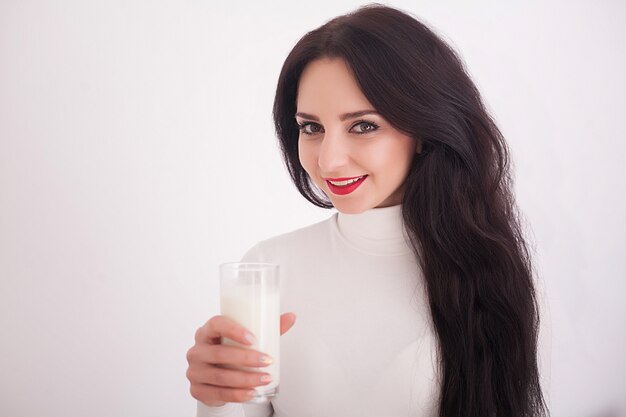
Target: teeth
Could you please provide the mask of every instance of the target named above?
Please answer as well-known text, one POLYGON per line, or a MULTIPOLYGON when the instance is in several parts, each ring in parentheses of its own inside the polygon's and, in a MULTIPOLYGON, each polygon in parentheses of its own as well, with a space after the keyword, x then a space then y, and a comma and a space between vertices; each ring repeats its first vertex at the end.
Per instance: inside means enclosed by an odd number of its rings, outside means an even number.
POLYGON ((345 186, 356 182, 360 180, 363 177, 357 177, 359 178, 350 179, 352 180, 338 181, 339 182, 331 181, 329 180, 330 183, 336 186, 345 186))

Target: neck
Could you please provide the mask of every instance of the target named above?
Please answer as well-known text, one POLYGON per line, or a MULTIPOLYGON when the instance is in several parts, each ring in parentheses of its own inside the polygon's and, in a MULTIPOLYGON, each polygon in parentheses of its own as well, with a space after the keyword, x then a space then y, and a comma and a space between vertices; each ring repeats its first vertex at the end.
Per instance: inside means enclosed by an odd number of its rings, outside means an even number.
POLYGON ((338 212, 336 218, 336 224, 338 232, 350 245, 368 254, 385 256, 394 255, 403 255, 411 252, 408 238, 405 231, 402 215, 402 204, 380 208, 372 208, 357 214, 349 214, 338 212))

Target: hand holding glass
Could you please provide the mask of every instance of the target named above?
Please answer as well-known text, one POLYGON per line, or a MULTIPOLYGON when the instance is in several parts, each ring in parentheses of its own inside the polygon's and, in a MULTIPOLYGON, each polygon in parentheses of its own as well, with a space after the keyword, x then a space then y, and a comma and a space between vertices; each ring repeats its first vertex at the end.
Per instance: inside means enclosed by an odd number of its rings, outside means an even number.
POLYGON ((271 381, 266 385, 255 387, 256 395, 248 402, 257 403, 264 403, 278 394, 278 390, 280 370, 280 321, 279 265, 269 263, 252 263, 233 262, 220 265, 220 292, 221 314, 243 327, 253 334, 255 339, 252 345, 244 345, 224 336, 221 344, 240 347, 246 349, 253 349, 268 355, 273 359, 272 363, 263 369, 230 365, 223 365, 228 368, 255 372, 261 370, 271 375, 271 381))

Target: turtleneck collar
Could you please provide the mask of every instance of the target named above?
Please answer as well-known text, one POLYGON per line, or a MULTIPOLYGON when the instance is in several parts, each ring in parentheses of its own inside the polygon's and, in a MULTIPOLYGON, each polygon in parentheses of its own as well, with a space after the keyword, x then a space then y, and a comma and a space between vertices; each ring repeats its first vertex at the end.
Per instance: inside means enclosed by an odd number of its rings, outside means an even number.
POLYGON ((335 215, 333 223, 336 227, 339 235, 350 245, 363 252, 373 255, 385 256, 394 255, 403 255, 411 252, 410 242, 405 230, 402 215, 402 204, 381 208, 372 208, 357 214, 346 214, 338 211, 335 215))

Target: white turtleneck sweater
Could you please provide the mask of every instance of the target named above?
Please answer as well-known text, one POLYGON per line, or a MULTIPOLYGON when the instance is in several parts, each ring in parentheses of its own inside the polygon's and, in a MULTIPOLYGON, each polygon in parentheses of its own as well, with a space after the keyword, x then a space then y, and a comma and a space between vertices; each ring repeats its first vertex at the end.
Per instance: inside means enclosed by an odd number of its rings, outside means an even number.
POLYGON ((267 405, 228 403, 219 407, 209 407, 198 400, 197 417, 352 417, 384 416, 435 417, 440 385, 437 368, 437 347, 426 296, 424 278, 409 245, 403 224, 400 205, 382 208, 374 208, 358 214, 335 213, 324 221, 259 242, 242 257, 243 262, 269 262, 280 264, 281 312, 293 312, 298 316, 295 325, 281 337, 279 394, 267 405))

